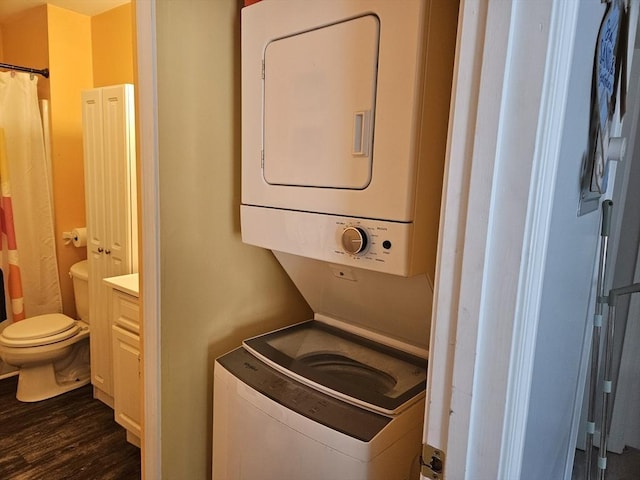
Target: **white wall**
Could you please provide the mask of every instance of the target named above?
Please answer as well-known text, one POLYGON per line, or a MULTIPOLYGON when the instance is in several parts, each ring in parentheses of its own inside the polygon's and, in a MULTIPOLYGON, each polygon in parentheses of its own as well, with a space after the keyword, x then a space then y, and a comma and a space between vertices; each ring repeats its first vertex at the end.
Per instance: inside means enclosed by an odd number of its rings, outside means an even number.
POLYGON ((239 221, 240 182, 240 147, 239 2, 232 0, 156 1, 157 35, 158 135, 160 217, 161 415, 162 479, 196 480, 210 477, 212 414, 212 370, 215 357, 238 345, 243 338, 311 317, 309 309, 270 252, 241 244, 239 221))

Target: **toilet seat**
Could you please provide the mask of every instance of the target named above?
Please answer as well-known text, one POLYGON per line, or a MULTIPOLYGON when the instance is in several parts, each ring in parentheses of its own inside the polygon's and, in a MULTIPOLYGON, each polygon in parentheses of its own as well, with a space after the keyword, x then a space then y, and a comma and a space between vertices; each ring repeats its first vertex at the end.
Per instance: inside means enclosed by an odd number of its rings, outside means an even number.
POLYGON ((0 344, 10 347, 29 347, 46 345, 62 341, 72 337, 78 333, 80 327, 76 321, 69 317, 63 314, 55 313, 57 314, 47 314, 29 318, 15 323, 5 328, 0 337, 0 344))

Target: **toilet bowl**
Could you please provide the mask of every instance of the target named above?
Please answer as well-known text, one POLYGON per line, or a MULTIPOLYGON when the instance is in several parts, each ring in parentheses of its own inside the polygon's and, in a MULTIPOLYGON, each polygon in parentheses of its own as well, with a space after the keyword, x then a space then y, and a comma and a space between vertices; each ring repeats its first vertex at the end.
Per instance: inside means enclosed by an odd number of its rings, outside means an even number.
POLYGON ((89 336, 87 291, 86 286, 88 276, 86 260, 72 265, 70 273, 73 279, 77 310, 80 315, 80 320, 75 320, 63 314, 57 313, 41 315, 10 324, 4 321, 0 328, 0 357, 5 363, 19 367, 19 377, 16 399, 26 402, 33 402, 47 399, 88 384, 90 379, 89 336))

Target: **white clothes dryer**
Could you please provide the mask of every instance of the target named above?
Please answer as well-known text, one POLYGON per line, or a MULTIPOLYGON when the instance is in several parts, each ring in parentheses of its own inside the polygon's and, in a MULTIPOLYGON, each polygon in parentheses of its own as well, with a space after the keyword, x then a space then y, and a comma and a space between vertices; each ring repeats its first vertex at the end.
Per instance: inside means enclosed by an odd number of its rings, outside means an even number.
POLYGON ((219 358, 214 368, 214 415, 216 424, 213 441, 213 479, 318 480, 406 480, 418 476, 426 377, 426 360, 318 321, 312 320, 245 341, 243 346, 219 358))
POLYGON ((244 243, 335 263, 403 276, 434 273, 458 7, 458 1, 412 0, 395 1, 383 0, 264 0, 242 9, 242 168, 241 229, 244 243))

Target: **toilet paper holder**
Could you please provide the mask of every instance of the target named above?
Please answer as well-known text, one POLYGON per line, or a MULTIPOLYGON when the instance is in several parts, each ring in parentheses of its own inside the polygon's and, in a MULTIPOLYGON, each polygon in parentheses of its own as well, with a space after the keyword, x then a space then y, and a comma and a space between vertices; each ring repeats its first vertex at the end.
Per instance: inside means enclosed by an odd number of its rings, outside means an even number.
POLYGON ((86 246, 86 228, 82 227, 77 227, 69 231, 63 232, 62 237, 66 246, 72 243, 76 247, 82 247, 86 246))

